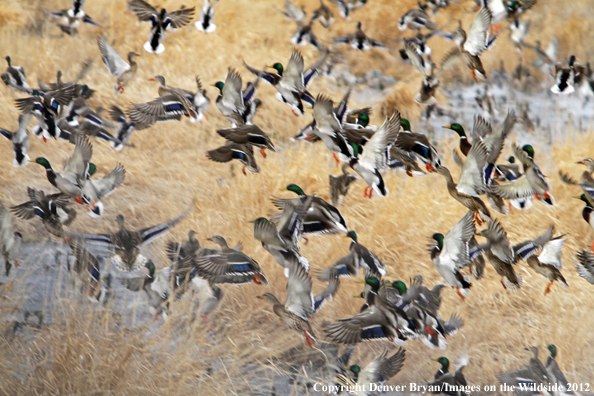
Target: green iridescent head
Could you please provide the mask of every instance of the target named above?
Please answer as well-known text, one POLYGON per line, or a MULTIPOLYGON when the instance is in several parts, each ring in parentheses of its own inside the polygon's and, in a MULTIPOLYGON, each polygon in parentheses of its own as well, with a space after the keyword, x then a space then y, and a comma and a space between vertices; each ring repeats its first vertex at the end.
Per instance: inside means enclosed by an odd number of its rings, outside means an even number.
POLYGON ((398 280, 391 283, 391 286, 397 290, 401 296, 407 293, 407 288, 403 281, 398 280))
POLYGON ((515 162, 515 157, 513 156, 511 156, 508 158, 508 162, 512 164, 516 163, 515 162))
POLYGON ((271 66, 268 67, 275 69, 280 76, 282 76, 284 71, 283 65, 282 64, 277 62, 278 63, 275 63, 271 66))
POLYGON ((380 287, 380 281, 378 278, 371 276, 373 277, 368 277, 365 279, 365 283, 370 286, 373 292, 377 293, 380 287))
POLYGON ((11 67, 11 60, 10 56, 6 56, 5 59, 7 62, 9 67, 11 67))
POLYGON ((448 359, 445 357, 440 357, 436 359, 431 359, 441 364, 442 366, 442 368, 441 368, 443 372, 448 372, 450 363, 448 359))
POLYGON ((213 85, 213 86, 219 89, 221 94, 222 94, 223 89, 225 85, 223 82, 219 81, 217 82, 213 85))
POLYGON ((553 344, 549 344, 547 348, 550 352, 551 355, 554 359, 556 356, 558 351, 557 350, 556 346, 553 344))
POLYGON ((524 145, 522 148, 523 151, 526 152, 531 159, 534 159, 534 148, 530 145, 524 145))
POLYGON ((433 239, 437 242, 437 246, 440 250, 443 248, 444 236, 443 234, 439 233, 435 233, 434 235, 433 233, 432 239, 433 239))
POLYGON ((454 131, 461 137, 466 137, 465 131, 463 127, 458 123, 454 123, 449 125, 443 127, 443 128, 450 129, 454 131))
POLYGON ((45 167, 46 170, 51 170, 52 168, 49 162, 46 158, 42 157, 37 157, 39 158, 36 158, 35 162, 45 167))
POLYGON ((302 189, 298 186, 295 184, 290 184, 286 186, 286 190, 291 191, 295 193, 300 196, 302 196, 306 195, 302 189))
POLYGON ((156 269, 154 263, 150 259, 145 265, 146 269, 147 267, 149 271, 149 276, 152 277, 153 277, 156 269))
POLYGON ((369 124, 370 120, 368 115, 364 113, 357 115, 357 124, 361 125, 361 126, 365 127, 369 124))
POLYGON ((401 125, 403 130, 406 131, 411 131, 411 127, 410 123, 407 119, 403 118, 401 120, 401 125))
POLYGON ((357 242, 357 235, 355 231, 349 231, 346 235, 346 237, 348 237, 352 239, 353 241, 357 242))

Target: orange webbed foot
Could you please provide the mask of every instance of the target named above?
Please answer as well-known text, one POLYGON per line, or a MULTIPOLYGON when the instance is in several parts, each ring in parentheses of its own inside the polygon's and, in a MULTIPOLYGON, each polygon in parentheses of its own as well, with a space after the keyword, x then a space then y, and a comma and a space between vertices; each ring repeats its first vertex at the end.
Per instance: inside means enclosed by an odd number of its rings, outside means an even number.
POLYGON ((264 147, 262 147, 260 151, 261 154, 264 159, 265 157, 266 159, 267 155, 265 151, 267 149, 264 147))
POLYGON ((339 165, 340 161, 337 155, 335 154, 337 153, 333 153, 333 156, 335 160, 336 166, 337 168, 339 165))
POLYGON ((544 294, 546 295, 551 292, 551 288, 553 284, 553 282, 551 282, 546 286, 544 294))
POLYGON ((242 171, 242 173, 245 175, 243 176, 247 176, 246 170, 246 166, 243 166, 242 171))
POLYGON ((462 300, 463 301, 465 301, 465 296, 460 292, 459 287, 456 287, 456 291, 458 295, 462 300))

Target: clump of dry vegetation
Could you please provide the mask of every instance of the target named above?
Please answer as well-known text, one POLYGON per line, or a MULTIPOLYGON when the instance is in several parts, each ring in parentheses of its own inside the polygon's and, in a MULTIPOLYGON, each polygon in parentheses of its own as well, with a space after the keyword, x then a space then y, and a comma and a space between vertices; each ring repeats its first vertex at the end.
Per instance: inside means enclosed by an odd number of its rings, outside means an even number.
MULTIPOLYGON (((43 292, 53 298, 51 320, 39 330, 28 327, 14 332, 14 320, 22 320, 23 304, 36 289, 21 289, 13 278, 4 278, 0 300, 0 393, 10 395, 55 394, 259 394, 270 392, 275 376, 286 370, 276 360, 289 348, 304 343, 297 334, 286 329, 267 305, 254 298, 264 290, 259 286, 225 287, 222 305, 211 317, 211 329, 199 320, 191 321, 193 304, 186 299, 174 302, 169 321, 130 323, 136 307, 103 307, 83 301, 79 295, 59 292, 61 281, 43 292)), ((109 172, 115 162, 123 163, 127 171, 125 183, 105 201, 105 216, 95 220, 81 212, 71 228, 78 232, 114 230, 116 214, 124 214, 131 229, 148 226, 176 216, 193 201, 196 208, 170 235, 155 243, 150 252, 162 268, 168 264, 162 252, 165 240, 185 238, 188 229, 195 229, 201 239, 220 233, 233 244, 243 240, 245 252, 260 263, 270 282, 269 291, 284 297, 286 279, 275 260, 254 239, 249 221, 272 212, 271 196, 284 194, 277 189, 293 182, 328 200, 328 175, 340 173, 324 146, 289 141, 290 137, 310 120, 310 115, 295 119, 287 106, 274 99, 274 88, 261 84, 257 95, 264 101, 255 122, 272 137, 278 150, 264 159, 257 157, 262 172, 244 177, 238 166, 208 162, 204 152, 224 143, 215 130, 229 125, 215 107, 216 88, 207 90, 212 101, 207 120, 199 124, 184 122, 160 124, 132 135, 133 146, 117 154, 105 143, 94 141, 94 159, 100 175, 109 172)), ((495 384, 497 373, 516 369, 526 361, 525 346, 553 343, 561 350, 558 360, 570 382, 588 382, 593 371, 594 340, 589 313, 594 309, 591 286, 575 273, 575 251, 590 244, 593 232, 581 218, 581 204, 570 197, 577 193, 556 178, 557 168, 577 174, 583 170, 573 162, 591 155, 594 138, 567 131, 565 140, 539 157, 544 147, 534 135, 537 160, 548 177, 558 204, 550 210, 535 202, 533 209, 500 218, 513 243, 539 235, 551 224, 569 237, 563 255, 569 290, 556 284, 548 296, 542 294, 548 281, 521 264, 524 286, 517 292, 505 291, 489 264, 485 279, 474 283, 469 297, 463 303, 452 290, 445 290, 441 313, 444 318, 457 311, 466 323, 459 333, 448 340, 447 352, 430 351, 419 342, 409 342, 405 366, 391 383, 425 382, 431 379, 437 368, 430 358, 444 354, 452 359, 467 354, 472 358, 465 372, 469 384, 495 384)), ((99 29, 82 25, 79 37, 63 36, 52 22, 41 22, 41 8, 66 9, 68 1, 45 1, 0 3, 0 45, 16 65, 24 65, 29 82, 54 80, 56 71, 62 70, 66 80, 75 76, 84 60, 91 57, 95 63, 83 82, 97 90, 89 105, 129 107, 157 96, 157 85, 145 80, 160 73, 170 85, 194 89, 194 76, 198 74, 206 85, 225 78, 228 66, 238 68, 246 81, 252 78, 242 65, 242 59, 256 67, 289 59, 293 26, 272 6, 279 2, 242 0, 224 1, 217 5, 215 34, 203 35, 192 26, 166 35, 164 54, 157 56, 141 51, 148 34, 147 25, 135 25, 136 18, 126 12, 126 1, 88 1, 86 11, 107 28, 104 34, 122 54, 132 51, 141 53, 139 72, 120 97, 113 98, 113 78, 102 65, 96 42, 99 29)), ((359 181, 352 187, 341 212, 362 243, 376 253, 388 267, 388 279, 408 279, 420 273, 429 286, 441 282, 425 247, 428 235, 449 230, 466 210, 449 196, 440 175, 412 179, 392 171, 385 178, 391 193, 388 198, 363 199, 364 182, 359 181)), ((542 0, 528 15, 532 21, 530 38, 547 42, 554 33, 561 43, 560 58, 572 53, 585 61, 592 41, 592 19, 584 19, 589 1, 560 2, 542 0)), ((381 115, 395 108, 414 121, 420 112, 411 98, 419 82, 406 76, 416 72, 400 61, 396 50, 373 50, 368 53, 345 51, 344 57, 356 75, 377 68, 400 80, 383 103, 376 104, 373 123, 381 124, 381 115)), ((340 20, 327 32, 316 25, 316 33, 327 42, 335 35, 350 33, 360 19, 370 37, 400 37, 398 18, 417 1, 372 0, 349 21, 340 20)), ((23 168, 11 167, 11 145, 0 141, 0 200, 10 206, 26 200, 26 186, 52 191, 42 167, 33 163, 23 168)), ((339 235, 313 238, 301 249, 314 268, 325 268, 348 252, 349 240, 339 235)), ((336 296, 312 321, 319 335, 323 323, 354 315, 360 302, 350 297, 361 290, 347 278, 336 296)), ((59 165, 70 156, 72 145, 62 141, 44 142, 31 137, 30 157, 42 155, 59 165)), ((467 27, 472 18, 473 2, 465 1, 446 10, 437 19, 443 29, 455 29, 459 18, 467 27)), ((14 131, 18 117, 13 100, 21 95, 1 85, 0 125, 14 131)), ((483 57, 487 71, 516 56, 504 35, 495 48, 483 57)), ((21 258, 31 277, 56 276, 57 268, 44 269, 53 258, 21 258)), ((47 238, 39 221, 16 223, 28 242, 35 243, 47 238)), ((326 91, 337 101, 346 89, 335 85, 332 78, 320 77, 312 85, 311 93, 326 91)), ((381 343, 359 345, 353 359, 366 363, 384 347, 381 343)), ((454 165, 448 161, 453 141, 439 142, 439 151, 457 178, 454 165)), ((308 46, 303 51, 307 67, 320 55, 308 46)), ((447 42, 433 46, 436 60, 451 46, 447 42)), ((177 9, 185 2, 174 0, 159 3, 168 9, 177 9)), ((317 0, 303 1, 309 13, 318 5, 317 0)), ((314 280, 314 292, 324 287, 314 280)))

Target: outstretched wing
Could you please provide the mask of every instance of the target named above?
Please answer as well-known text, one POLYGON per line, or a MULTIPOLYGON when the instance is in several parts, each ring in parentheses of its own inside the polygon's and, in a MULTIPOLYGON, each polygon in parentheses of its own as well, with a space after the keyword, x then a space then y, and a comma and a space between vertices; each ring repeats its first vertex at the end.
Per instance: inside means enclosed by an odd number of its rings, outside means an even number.
POLYGON ((111 74, 118 78, 126 71, 130 69, 130 66, 115 49, 111 46, 102 34, 98 39, 98 45, 101 53, 102 59, 111 74))
POLYGON ((475 17, 469 29, 466 42, 464 44, 464 50, 475 56, 479 55, 487 49, 488 31, 491 25, 492 17, 491 13, 487 7, 482 7, 479 12, 475 17))

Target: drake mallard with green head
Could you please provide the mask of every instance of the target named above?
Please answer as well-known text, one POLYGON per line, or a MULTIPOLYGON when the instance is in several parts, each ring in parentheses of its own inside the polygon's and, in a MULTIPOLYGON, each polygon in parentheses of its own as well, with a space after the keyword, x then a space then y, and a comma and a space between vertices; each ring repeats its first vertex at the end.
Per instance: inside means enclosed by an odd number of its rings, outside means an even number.
MULTIPOLYGON (((349 231, 345 220, 337 208, 316 195, 312 195, 313 200, 308 210, 303 219, 303 236, 331 234, 349 231)), ((271 200, 274 206, 282 210, 289 204, 296 207, 304 203, 309 198, 300 186, 292 183, 281 189, 295 193, 299 198, 279 198, 273 197, 271 200)))

